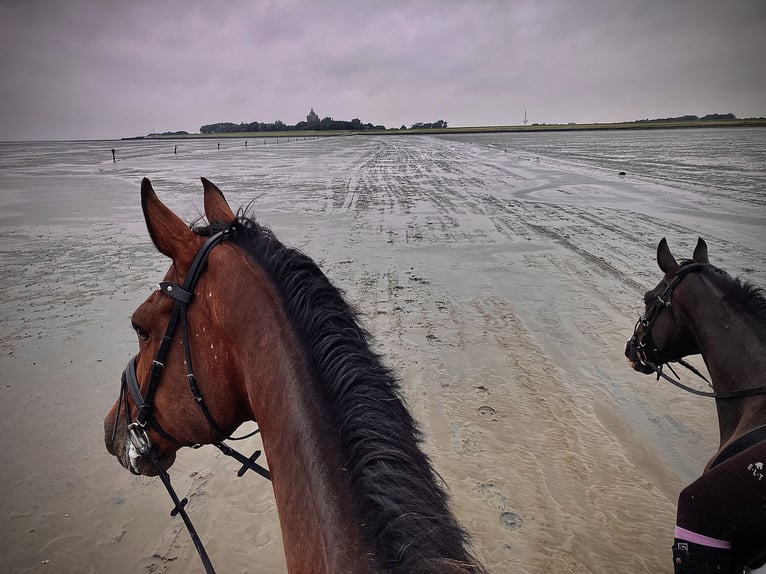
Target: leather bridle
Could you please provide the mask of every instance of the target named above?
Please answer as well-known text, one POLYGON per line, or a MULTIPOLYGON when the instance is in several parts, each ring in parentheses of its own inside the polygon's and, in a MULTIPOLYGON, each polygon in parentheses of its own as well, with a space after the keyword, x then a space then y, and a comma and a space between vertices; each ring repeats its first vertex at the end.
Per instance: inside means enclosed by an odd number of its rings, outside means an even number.
POLYGON ((631 349, 631 355, 644 367, 656 373, 658 381, 661 377, 676 386, 695 395, 720 399, 729 399, 766 393, 766 387, 760 387, 749 389, 740 389, 726 393, 706 392, 688 386, 664 373, 663 369, 666 365, 674 375, 678 378, 670 363, 677 363, 686 368, 702 379, 712 388, 712 383, 695 367, 682 358, 673 359, 668 355, 659 349, 652 336, 652 330, 662 311, 672 309, 671 298, 674 290, 684 277, 693 272, 698 272, 710 267, 709 264, 691 262, 684 264, 670 281, 665 281, 666 286, 662 293, 655 298, 647 313, 639 318, 634 328, 634 332, 628 344, 631 349), (657 360, 650 359, 650 355, 661 359, 657 360), (641 332, 639 337, 639 328, 641 332))
MULTIPOLYGON (((140 452, 139 445, 145 451, 145 444, 151 447, 146 430, 148 425, 165 439, 179 446, 195 446, 191 443, 185 443, 175 438, 162 428, 155 416, 153 400, 161 379, 171 342, 177 328, 181 329, 187 372, 187 381, 194 400, 210 425, 218 435, 230 440, 240 440, 256 434, 257 430, 245 436, 235 438, 227 435, 214 420, 205 402, 194 374, 187 320, 187 308, 195 298, 193 292, 203 272, 210 253, 214 247, 228 239, 232 230, 228 228, 209 237, 196 253, 182 285, 168 281, 160 282, 159 287, 160 292, 172 298, 174 303, 165 332, 152 364, 145 396, 141 391, 136 372, 136 356, 129 361, 122 375, 122 389, 127 388, 138 410, 136 421, 128 423, 128 432, 135 447, 140 452)), ((129 409, 125 414, 129 421, 130 415, 129 409)))
MULTIPOLYGON (((179 500, 171 485, 169 474, 161 465, 152 449, 152 444, 147 433, 149 427, 165 439, 180 447, 185 446, 196 448, 201 445, 178 440, 162 428, 156 417, 153 401, 163 373, 171 342, 176 331, 180 326, 185 355, 188 384, 195 402, 216 434, 224 439, 233 440, 243 440, 258 433, 259 429, 240 437, 229 436, 215 421, 206 404, 194 374, 187 321, 187 308, 194 299, 194 290, 205 268, 207 260, 213 248, 230 238, 235 231, 230 227, 209 236, 197 252, 182 285, 167 281, 159 283, 160 291, 174 300, 173 308, 159 348, 153 360, 145 395, 141 390, 136 371, 136 356, 130 359, 122 374, 120 396, 118 400, 112 435, 112 441, 116 436, 121 411, 124 407, 130 449, 129 458, 144 457, 152 463, 174 502, 170 516, 181 515, 207 572, 211 574, 215 572, 204 548, 184 508, 189 499, 179 500), (132 399, 138 410, 136 420, 132 421, 128 396, 132 399)), ((238 460, 242 465, 237 474, 241 476, 249 469, 270 480, 270 472, 255 462, 262 452, 258 449, 249 458, 220 441, 213 444, 226 455, 238 460)))

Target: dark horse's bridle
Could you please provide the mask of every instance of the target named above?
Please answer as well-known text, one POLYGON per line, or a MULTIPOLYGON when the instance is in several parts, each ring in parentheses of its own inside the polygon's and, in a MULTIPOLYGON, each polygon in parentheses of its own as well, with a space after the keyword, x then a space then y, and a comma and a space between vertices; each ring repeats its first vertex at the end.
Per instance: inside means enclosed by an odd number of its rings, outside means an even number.
POLYGON ((724 393, 706 392, 690 387, 671 377, 662 371, 666 364, 673 374, 678 378, 670 363, 677 363, 688 369, 707 383, 712 389, 712 383, 695 367, 681 358, 674 359, 659 349, 652 336, 652 328, 663 310, 672 308, 671 299, 673 291, 683 278, 693 272, 697 272, 710 267, 709 264, 689 262, 683 265, 674 277, 669 281, 665 281, 666 286, 662 293, 655 298, 647 313, 639 318, 634 328, 634 332, 628 343, 630 354, 633 358, 637 359, 641 366, 655 372, 658 380, 662 378, 680 388, 696 395, 721 399, 729 399, 762 394, 766 394, 766 386, 748 389, 741 389, 724 393), (660 360, 652 360, 649 355, 660 358, 660 360), (642 332, 639 337, 639 328, 642 332))
MULTIPOLYGON (((194 373, 187 324, 187 308, 195 298, 193 292, 205 268, 208 257, 213 248, 231 237, 234 230, 230 227, 210 236, 197 252, 182 285, 167 281, 159 283, 160 291, 174 300, 172 311, 161 343, 153 361, 145 396, 141 390, 136 372, 136 356, 130 359, 121 377, 121 389, 112 434, 112 441, 116 435, 121 409, 125 408, 125 417, 131 448, 151 462, 169 493, 174 504, 171 515, 180 514, 187 528, 207 573, 214 574, 212 564, 184 508, 188 502, 187 498, 180 500, 172 487, 169 475, 152 451, 152 445, 147 433, 148 426, 164 438, 180 447, 185 446, 196 448, 202 445, 180 441, 162 428, 155 415, 153 400, 161 379, 171 342, 176 329, 180 326, 185 354, 189 387, 195 401, 210 425, 217 434, 228 440, 242 440, 255 435, 259 429, 240 437, 229 436, 215 421, 205 403, 194 373), (135 422, 131 420, 128 395, 132 398, 138 410, 135 422)), ((255 462, 262 452, 258 449, 248 458, 220 441, 214 445, 225 454, 239 461, 242 465, 237 474, 240 478, 247 470, 252 470, 270 481, 270 472, 255 462)))

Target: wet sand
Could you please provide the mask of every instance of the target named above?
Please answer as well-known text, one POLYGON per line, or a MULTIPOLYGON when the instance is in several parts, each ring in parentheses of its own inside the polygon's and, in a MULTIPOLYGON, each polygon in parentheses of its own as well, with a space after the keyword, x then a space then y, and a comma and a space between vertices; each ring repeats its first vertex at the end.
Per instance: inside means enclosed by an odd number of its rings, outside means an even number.
MULTIPOLYGON (((0 173, 2 250, 0 381, 1 572, 203 572, 180 519, 169 518, 170 501, 158 480, 130 476, 103 448, 102 419, 117 396, 120 372, 137 347, 127 319, 168 266, 154 250, 142 224, 139 193, 140 176, 150 176, 160 197, 190 221, 203 209, 199 174, 217 182, 233 206, 255 201, 256 215, 284 241, 309 253, 360 310, 380 349, 401 378, 405 397, 426 436, 425 448, 448 485, 457 517, 472 534, 475 551, 492 572, 668 572, 677 492, 699 473, 718 443, 714 404, 628 370, 622 352, 640 309, 643 293, 660 279, 653 256, 659 239, 666 235, 676 256, 689 257, 699 234, 708 242, 712 263, 766 286, 764 209, 617 175, 578 172, 548 160, 425 137, 341 138, 193 155, 175 162, 168 154, 142 154, 53 178, 40 173, 0 173)), ((254 475, 236 479, 237 465, 211 448, 182 451, 170 472, 179 495, 191 498, 188 509, 218 572, 283 572, 284 566, 278 521, 270 485, 254 475)))

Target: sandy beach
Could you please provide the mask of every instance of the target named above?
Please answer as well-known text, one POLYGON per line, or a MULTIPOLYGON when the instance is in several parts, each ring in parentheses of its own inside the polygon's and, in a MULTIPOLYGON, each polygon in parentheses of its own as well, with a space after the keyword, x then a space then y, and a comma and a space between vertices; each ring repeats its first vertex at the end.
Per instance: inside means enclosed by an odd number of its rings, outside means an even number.
MULTIPOLYGON (((162 200, 190 222, 202 213, 201 175, 218 184, 233 207, 253 202, 253 212, 285 242, 308 253, 360 311, 380 350, 401 378, 404 395, 426 438, 424 446, 449 488, 455 513, 471 534, 476 553, 492 573, 668 573, 677 494, 698 475, 717 446, 718 430, 713 403, 627 369, 622 349, 642 308, 642 295, 660 279, 654 251, 663 236, 678 257, 689 257, 699 235, 708 242, 712 263, 766 287, 766 211, 762 204, 663 185, 629 174, 590 171, 504 148, 423 136, 334 138, 269 145, 202 142, 185 143, 174 158, 172 142, 82 144, 76 159, 63 166, 43 160, 0 170, 0 436, 0 552, 0 572, 203 572, 181 520, 169 518, 171 503, 158 480, 131 476, 104 450, 102 420, 118 393, 120 372, 137 347, 128 319, 166 270, 168 262, 155 251, 144 228, 139 199, 140 177, 149 177, 162 200), (108 149, 118 145, 115 164, 108 149)), ((210 447, 180 452, 171 474, 218 572, 283 573, 282 545, 271 485, 254 475, 236 478, 237 465, 210 447)), ((257 438, 242 450, 256 449, 257 438)))

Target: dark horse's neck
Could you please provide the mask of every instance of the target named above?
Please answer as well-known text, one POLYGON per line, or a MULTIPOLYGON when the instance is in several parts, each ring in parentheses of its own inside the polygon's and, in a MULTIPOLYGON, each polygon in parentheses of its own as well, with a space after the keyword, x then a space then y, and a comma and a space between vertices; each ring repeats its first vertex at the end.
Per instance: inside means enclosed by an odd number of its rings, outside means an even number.
MULTIPOLYGON (((722 394, 737 390, 756 388, 766 385, 766 325, 763 319, 766 306, 758 290, 726 275, 714 276, 707 272, 691 274, 679 287, 686 291, 681 309, 692 326, 693 333, 711 377, 715 393, 722 394)), ((766 395, 730 399, 720 399, 716 400, 720 431, 721 448, 746 432, 766 423, 766 395)))
POLYGON ((235 228, 233 246, 223 245, 219 249, 234 249, 238 272, 229 274, 228 297, 239 304, 230 305, 231 321, 245 330, 230 341, 231 350, 240 364, 238 386, 260 427, 271 473, 284 541, 286 559, 290 572, 480 573, 484 571, 467 549, 467 536, 450 512, 447 496, 420 445, 419 431, 399 396, 398 382, 369 346, 367 334, 340 293, 308 257, 281 244, 268 230, 243 217, 235 228))

